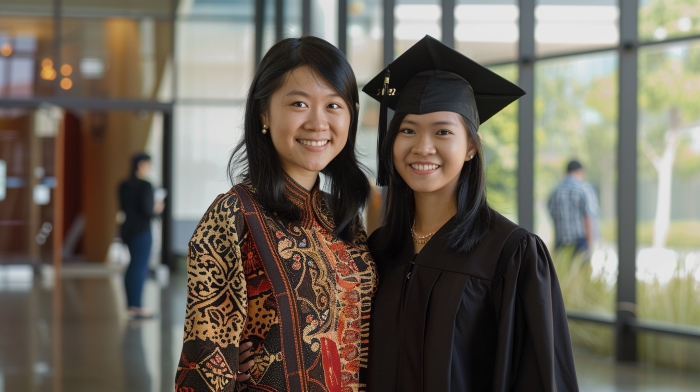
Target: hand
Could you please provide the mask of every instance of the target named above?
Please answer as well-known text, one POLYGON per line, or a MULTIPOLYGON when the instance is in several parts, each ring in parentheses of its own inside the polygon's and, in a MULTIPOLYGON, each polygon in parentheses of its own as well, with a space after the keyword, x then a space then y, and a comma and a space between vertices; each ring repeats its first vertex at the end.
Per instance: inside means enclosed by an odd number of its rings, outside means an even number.
POLYGON ((165 205, 163 201, 159 201, 154 204, 154 213, 157 215, 161 214, 163 212, 165 205))
POLYGON ((250 375, 248 372, 254 363, 254 354, 251 349, 253 344, 251 341, 246 341, 239 346, 239 369, 236 382, 244 382, 250 380, 250 375))

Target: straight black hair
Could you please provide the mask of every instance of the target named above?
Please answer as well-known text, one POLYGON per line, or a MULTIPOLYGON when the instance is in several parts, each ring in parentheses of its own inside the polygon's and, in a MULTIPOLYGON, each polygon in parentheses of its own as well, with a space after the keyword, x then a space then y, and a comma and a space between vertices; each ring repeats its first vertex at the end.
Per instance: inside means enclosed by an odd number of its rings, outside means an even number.
POLYGON ((148 154, 144 153, 138 153, 132 156, 131 164, 132 163, 130 175, 131 178, 134 179, 136 178, 136 174, 138 170, 139 166, 140 163, 146 161, 151 161, 151 157, 148 154))
MULTIPOLYGON (((465 162, 459 176, 456 193, 457 211, 452 229, 448 234, 447 247, 452 251, 466 253, 473 249, 487 233, 491 218, 491 211, 486 199, 485 175, 482 145, 477 135, 478 129, 468 125, 469 121, 463 117, 470 141, 476 144, 477 152, 471 160, 465 162)), ((381 256, 389 258, 400 253, 407 238, 406 234, 412 225, 415 213, 415 202, 413 190, 408 186, 395 169, 393 161, 393 145, 400 128, 401 123, 407 114, 396 112, 390 124, 379 155, 389 159, 380 159, 380 164, 384 164, 387 173, 391 173, 384 207, 383 228, 378 232, 376 242, 377 250, 381 256)))
POLYGON ((287 38, 273 45, 257 67, 246 101, 243 138, 233 151, 229 161, 228 171, 231 182, 236 183, 236 172, 242 168, 242 176, 250 180, 262 205, 288 221, 299 219, 300 210, 285 196, 285 174, 269 134, 263 134, 261 113, 268 108, 272 94, 280 88, 289 72, 301 66, 308 66, 327 81, 342 97, 347 103, 351 118, 347 142, 343 149, 322 171, 329 185, 328 198, 335 225, 335 234, 346 241, 351 241, 362 227, 358 213, 367 202, 370 192, 370 185, 356 156, 355 145, 358 124, 359 102, 357 82, 351 67, 344 55, 336 47, 324 40, 313 36, 287 38))

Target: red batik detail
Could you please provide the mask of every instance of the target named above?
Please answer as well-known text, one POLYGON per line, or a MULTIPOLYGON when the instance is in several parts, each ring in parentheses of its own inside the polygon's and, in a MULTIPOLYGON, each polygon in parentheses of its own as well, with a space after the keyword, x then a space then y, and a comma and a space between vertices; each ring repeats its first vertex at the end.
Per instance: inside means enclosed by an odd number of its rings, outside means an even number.
MULTIPOLYGON (((181 355, 181 361, 183 365, 180 368, 180 373, 176 381, 176 386, 179 386, 187 375, 191 370, 196 370, 197 366, 196 362, 189 361, 183 352, 181 355)), ((183 387, 178 390, 178 392, 187 388, 183 387)))
POLYGON ((341 392, 341 369, 340 360, 336 343, 327 338, 321 338, 322 350, 322 356, 325 382, 329 392, 341 392))
POLYGON ((248 276, 262 269, 263 269, 262 259, 256 247, 255 246, 254 241, 249 240, 245 241, 241 244, 241 255, 244 256, 243 264, 244 270, 245 275, 248 276))

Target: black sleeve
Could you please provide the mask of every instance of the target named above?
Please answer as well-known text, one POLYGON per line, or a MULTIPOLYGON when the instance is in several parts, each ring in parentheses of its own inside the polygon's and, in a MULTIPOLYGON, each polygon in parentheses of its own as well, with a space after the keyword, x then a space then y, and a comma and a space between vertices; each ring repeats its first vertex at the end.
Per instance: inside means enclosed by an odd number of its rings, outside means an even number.
POLYGON ((494 390, 536 391, 578 391, 577 381, 567 319, 559 283, 548 251, 541 239, 531 233, 523 238, 506 266, 503 277, 503 295, 500 306, 497 362, 494 383, 494 390))
POLYGON ((153 186, 148 182, 144 182, 142 185, 139 200, 139 213, 146 217, 151 218, 157 216, 154 212, 154 193, 153 186))

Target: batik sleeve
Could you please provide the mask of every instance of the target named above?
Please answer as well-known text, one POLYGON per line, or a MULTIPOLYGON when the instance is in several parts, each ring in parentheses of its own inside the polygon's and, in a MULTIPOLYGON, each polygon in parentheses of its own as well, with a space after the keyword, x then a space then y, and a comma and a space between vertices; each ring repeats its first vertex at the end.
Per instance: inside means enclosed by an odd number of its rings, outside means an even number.
POLYGON ((236 195, 226 194, 218 197, 210 207, 198 225, 189 244, 188 257, 188 292, 183 345, 176 376, 176 392, 221 391, 234 391, 238 364, 238 349, 247 313, 247 291, 240 249, 241 241, 237 228, 239 221, 245 219, 240 211, 240 206, 236 195))

